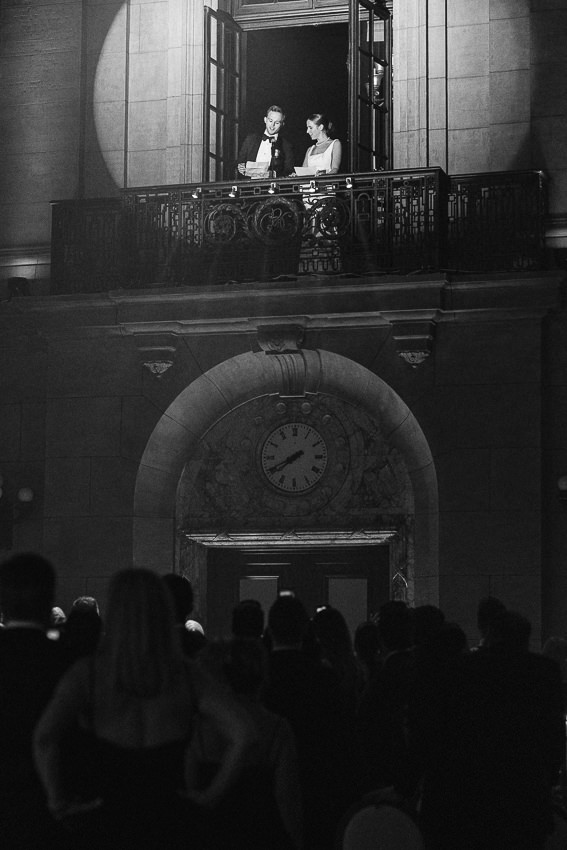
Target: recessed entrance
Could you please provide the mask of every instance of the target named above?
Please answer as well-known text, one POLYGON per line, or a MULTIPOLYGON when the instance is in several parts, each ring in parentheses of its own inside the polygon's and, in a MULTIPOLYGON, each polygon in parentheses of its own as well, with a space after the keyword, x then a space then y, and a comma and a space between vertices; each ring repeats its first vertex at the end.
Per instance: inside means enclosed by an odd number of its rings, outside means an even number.
MULTIPOLYGON (((322 112, 328 115, 335 125, 344 148, 346 144, 348 121, 348 76, 346 63, 348 55, 348 23, 336 23, 319 26, 311 25, 285 28, 252 30, 247 33, 246 62, 246 106, 242 124, 242 138, 249 132, 263 130, 262 118, 267 107, 274 103, 282 106, 287 112, 285 132, 294 149, 296 164, 301 164, 309 142, 305 127, 306 117, 315 112, 322 112)), ((343 163, 347 162, 347 152, 343 149, 343 163)))
POLYGON ((390 598, 390 553, 388 544, 352 547, 258 548, 209 548, 207 562, 207 632, 210 637, 227 637, 230 633, 231 612, 239 600, 253 597, 260 601, 266 613, 280 590, 291 590, 301 599, 310 617, 318 606, 328 603, 342 611, 353 635, 357 625, 365 620, 390 598))
MULTIPOLYGON (((438 600, 438 500, 435 467, 427 441, 417 421, 400 397, 381 379, 353 361, 322 348, 284 355, 248 352, 224 360, 187 386, 164 412, 148 440, 136 477, 133 530, 134 564, 167 569, 168 562, 193 582, 196 618, 208 616, 208 552, 213 549, 257 551, 266 548, 279 550, 381 546, 389 550, 390 596, 421 604, 438 600), (355 440, 349 465, 335 472, 350 475, 349 484, 339 477, 337 496, 322 490, 297 513, 286 512, 287 496, 275 497, 259 473, 253 450, 273 425, 255 412, 271 399, 283 407, 272 413, 284 415, 292 401, 310 406, 333 400, 332 413, 344 421, 355 440), (386 453, 386 479, 380 484, 381 445, 386 453)), ((312 594, 312 608, 321 602, 321 593, 312 594)), ((231 598, 238 601, 238 589, 231 598)))

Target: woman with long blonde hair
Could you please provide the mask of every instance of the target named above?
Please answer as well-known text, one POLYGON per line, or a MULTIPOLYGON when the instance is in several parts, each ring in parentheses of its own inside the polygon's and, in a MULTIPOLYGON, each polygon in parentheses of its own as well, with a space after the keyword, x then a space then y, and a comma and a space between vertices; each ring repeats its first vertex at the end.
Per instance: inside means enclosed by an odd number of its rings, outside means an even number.
POLYGON ((46 792, 48 805, 55 819, 80 823, 83 808, 92 811, 86 818, 88 847, 154 850, 201 847, 195 833, 199 821, 197 804, 211 805, 220 798, 235 778, 251 736, 249 721, 233 699, 184 657, 175 625, 170 594, 161 577, 145 569, 127 569, 116 574, 110 584, 104 635, 95 655, 77 662, 62 679, 34 734, 36 764, 46 792), (185 751, 197 712, 208 718, 228 743, 221 766, 209 786, 200 792, 187 792, 182 800, 185 751), (91 763, 84 765, 84 771, 96 771, 97 800, 74 802, 61 770, 65 736, 76 721, 93 740, 91 763))

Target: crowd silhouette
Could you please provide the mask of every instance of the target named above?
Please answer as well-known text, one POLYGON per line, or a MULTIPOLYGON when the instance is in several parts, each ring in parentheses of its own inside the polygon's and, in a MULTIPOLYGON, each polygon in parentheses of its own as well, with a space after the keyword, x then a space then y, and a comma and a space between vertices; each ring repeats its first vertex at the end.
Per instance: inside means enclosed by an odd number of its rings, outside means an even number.
POLYGON ((278 596, 266 612, 256 600, 242 600, 227 616, 226 637, 208 636, 193 619, 193 592, 186 577, 133 568, 117 572, 111 580, 103 618, 93 597, 79 597, 66 616, 55 604, 56 574, 53 565, 40 555, 23 552, 0 564, 0 845, 11 850, 293 850, 339 850, 350 813, 364 801, 394 808, 412 821, 426 850, 546 850, 561 812, 565 764, 564 674, 567 642, 561 637, 548 640, 542 652, 530 651, 530 622, 491 596, 477 602, 478 643, 470 647, 463 630, 434 605, 411 608, 401 601, 389 601, 351 636, 341 611, 327 604, 310 613, 290 592, 278 596))

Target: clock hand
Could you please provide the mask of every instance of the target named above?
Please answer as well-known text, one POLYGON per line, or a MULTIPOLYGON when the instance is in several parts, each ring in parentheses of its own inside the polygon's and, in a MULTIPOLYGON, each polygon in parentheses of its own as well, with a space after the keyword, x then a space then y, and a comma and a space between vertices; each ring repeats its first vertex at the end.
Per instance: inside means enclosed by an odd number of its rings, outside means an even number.
POLYGON ((292 454, 282 461, 267 469, 267 472, 271 474, 280 471, 288 465, 292 463, 299 458, 304 454, 304 450, 299 450, 292 454))

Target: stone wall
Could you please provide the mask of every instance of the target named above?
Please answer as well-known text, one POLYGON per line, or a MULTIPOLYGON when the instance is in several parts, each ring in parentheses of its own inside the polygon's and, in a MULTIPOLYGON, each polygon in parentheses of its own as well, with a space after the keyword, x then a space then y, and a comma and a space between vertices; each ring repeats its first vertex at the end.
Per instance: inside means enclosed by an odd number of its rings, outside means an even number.
MULTIPOLYGON (((416 277, 335 283, 332 288, 281 283, 271 287, 242 286, 225 292, 197 288, 70 297, 16 299, 0 311, 2 391, 0 410, 0 469, 9 492, 27 485, 38 495, 32 512, 15 527, 15 547, 40 549, 55 560, 61 576, 60 604, 66 605, 81 592, 99 593, 113 571, 137 562, 165 572, 176 565, 176 492, 189 451, 221 416, 269 390, 258 366, 259 328, 293 321, 303 329, 301 348, 326 362, 353 364, 338 382, 327 365, 313 387, 333 396, 356 386, 355 374, 370 376, 360 396, 375 414, 382 406, 371 382, 389 389, 383 398, 399 398, 397 415, 407 435, 397 446, 412 477, 413 499, 423 506, 415 515, 415 603, 437 603, 474 636, 475 601, 490 592, 531 617, 536 636, 558 630, 567 619, 563 574, 567 547, 564 531, 564 505, 556 498, 556 479, 565 472, 565 316, 545 317, 560 304, 560 276, 467 280, 416 277), (406 334, 412 320, 422 324, 425 310, 435 328, 432 353, 416 366, 399 355, 403 339, 394 330, 402 314, 406 334), (416 473, 427 466, 412 447, 411 422, 432 459, 438 498, 416 473), (414 310, 417 287, 430 306, 414 310)), ((401 435, 397 427, 388 431, 392 446, 401 435)))

